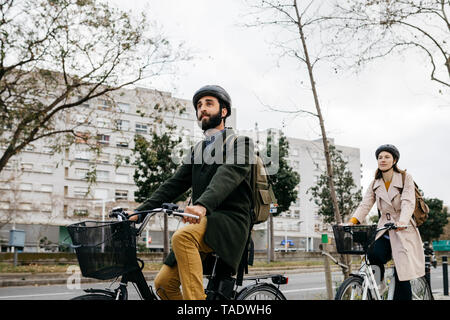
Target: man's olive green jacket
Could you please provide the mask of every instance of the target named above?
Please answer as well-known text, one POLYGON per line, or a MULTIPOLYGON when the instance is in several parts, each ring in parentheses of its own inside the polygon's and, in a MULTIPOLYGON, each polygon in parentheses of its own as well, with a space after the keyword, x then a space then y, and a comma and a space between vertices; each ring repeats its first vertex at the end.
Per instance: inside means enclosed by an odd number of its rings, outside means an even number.
MULTIPOLYGON (((207 209, 207 227, 204 239, 205 243, 214 250, 225 263, 236 273, 247 242, 251 221, 250 209, 252 204, 251 173, 251 163, 253 148, 252 141, 247 137, 240 137, 236 140, 228 139, 225 148, 223 144, 225 137, 235 133, 231 129, 225 129, 214 143, 210 144, 205 152, 205 140, 201 145, 202 152, 195 151, 195 157, 190 155, 184 159, 183 163, 171 178, 158 188, 137 210, 148 210, 159 207, 166 202, 171 202, 192 187, 192 204, 201 205, 207 209), (215 158, 216 150, 222 154, 222 161, 215 161, 211 158, 203 157, 208 154, 215 158), (228 149, 228 156, 234 149, 234 158, 229 156, 225 159, 228 149)), ((175 265, 176 261, 172 250, 164 263, 170 266, 175 265)))

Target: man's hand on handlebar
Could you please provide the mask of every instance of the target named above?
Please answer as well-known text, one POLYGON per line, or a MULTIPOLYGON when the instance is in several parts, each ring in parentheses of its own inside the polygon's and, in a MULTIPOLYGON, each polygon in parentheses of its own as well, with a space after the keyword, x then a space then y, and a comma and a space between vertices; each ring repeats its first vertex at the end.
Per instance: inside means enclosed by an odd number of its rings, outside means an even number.
MULTIPOLYGON (((137 222, 139 217, 139 215, 134 215, 128 218, 130 219, 128 220, 132 221, 137 222)), ((126 214, 129 216, 133 214, 135 212, 127 211, 126 210, 126 214)))
POLYGON ((192 206, 188 206, 183 210, 187 213, 189 213, 198 216, 199 218, 197 219, 189 217, 183 217, 183 222, 186 223, 193 223, 195 224, 200 222, 202 218, 202 217, 206 216, 206 208, 201 205, 196 205, 192 206))

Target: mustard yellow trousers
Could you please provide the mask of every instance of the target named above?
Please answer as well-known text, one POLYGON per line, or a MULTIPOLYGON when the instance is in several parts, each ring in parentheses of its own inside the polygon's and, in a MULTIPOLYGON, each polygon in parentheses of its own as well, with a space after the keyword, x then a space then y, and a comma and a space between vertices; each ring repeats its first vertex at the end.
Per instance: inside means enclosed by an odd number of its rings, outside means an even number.
POLYGON ((206 229, 207 221, 207 217, 202 217, 201 221, 197 224, 190 224, 181 228, 174 233, 172 237, 172 249, 175 255, 177 263, 174 267, 170 267, 164 264, 154 281, 155 289, 159 297, 164 300, 203 300, 207 297, 204 292, 203 279, 203 275, 202 256, 213 251, 203 240, 206 229), (182 294, 180 290, 180 284, 182 288, 182 294))

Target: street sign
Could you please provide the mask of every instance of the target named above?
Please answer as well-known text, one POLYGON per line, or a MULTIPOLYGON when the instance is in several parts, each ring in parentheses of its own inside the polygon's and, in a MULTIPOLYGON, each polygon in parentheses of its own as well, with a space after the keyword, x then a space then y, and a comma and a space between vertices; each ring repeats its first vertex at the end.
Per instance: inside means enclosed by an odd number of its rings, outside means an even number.
POLYGON ((275 204, 271 203, 270 206, 270 213, 277 213, 277 210, 278 204, 275 204))
POLYGON ((436 251, 450 251, 450 240, 440 240, 438 241, 434 241, 432 242, 433 248, 436 251))
POLYGON ((329 242, 328 234, 322 234, 321 239, 321 243, 326 244, 330 243, 329 242))
POLYGON ((16 229, 14 230, 10 230, 9 245, 13 247, 24 247, 25 245, 25 232, 24 230, 20 230, 16 229))

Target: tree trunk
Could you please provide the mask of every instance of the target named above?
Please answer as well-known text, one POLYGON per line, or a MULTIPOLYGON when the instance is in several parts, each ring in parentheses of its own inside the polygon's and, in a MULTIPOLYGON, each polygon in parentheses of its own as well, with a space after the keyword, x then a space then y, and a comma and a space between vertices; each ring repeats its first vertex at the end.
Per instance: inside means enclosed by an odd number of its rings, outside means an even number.
POLYGON ((269 231, 270 239, 270 245, 269 249, 270 257, 270 262, 275 261, 274 252, 274 236, 273 219, 273 215, 271 214, 269 214, 269 227, 270 233, 269 231))
MULTIPOLYGON (((307 67, 312 91, 319 121, 321 130, 323 144, 326 163, 327 168, 328 182, 331 198, 332 200, 335 218, 336 223, 340 224, 342 221, 339 209, 333 178, 333 169, 330 156, 329 146, 325 129, 324 122, 322 115, 313 73, 313 68, 310 60, 305 37, 303 31, 303 27, 296 0, 294 0, 294 5, 297 17, 297 23, 298 29, 302 44, 305 57, 305 62, 307 67)), ((345 261, 347 260, 344 255, 341 255, 341 260, 345 261)), ((349 276, 349 272, 344 272, 344 276, 347 278, 349 276)))

